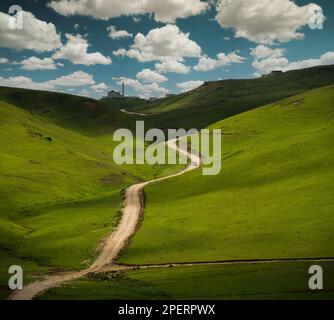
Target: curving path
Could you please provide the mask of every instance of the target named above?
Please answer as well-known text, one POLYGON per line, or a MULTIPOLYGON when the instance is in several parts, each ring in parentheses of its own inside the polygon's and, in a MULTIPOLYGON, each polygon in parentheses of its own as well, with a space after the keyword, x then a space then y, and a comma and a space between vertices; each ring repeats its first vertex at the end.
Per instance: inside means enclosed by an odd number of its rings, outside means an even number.
POLYGON ((143 116, 148 116, 151 114, 144 113, 140 113, 128 111, 127 109, 121 109, 120 111, 126 114, 132 115, 143 116))
MULTIPOLYGON (((103 273, 110 272, 142 269, 165 268, 182 266, 189 267, 199 265, 211 265, 260 264, 290 262, 334 262, 334 258, 303 258, 255 260, 218 261, 204 262, 182 263, 157 264, 147 265, 118 265, 113 263, 127 246, 128 242, 135 233, 139 225, 142 216, 144 212, 144 206, 143 199, 144 189, 147 185, 179 176, 196 169, 200 167, 202 163, 200 156, 190 153, 186 150, 180 149, 177 144, 177 140, 171 140, 167 142, 168 147, 177 151, 185 155, 190 159, 191 163, 187 168, 179 173, 150 181, 133 185, 126 190, 126 194, 122 219, 116 230, 106 239, 102 250, 99 256, 88 269, 80 271, 61 273, 51 276, 43 280, 30 284, 20 291, 16 291, 8 298, 12 300, 31 300, 50 289, 93 273, 103 273)), ((147 116, 147 114, 140 114, 133 112, 129 113, 124 108, 121 112, 143 116, 147 116)))
POLYGON ((62 284, 85 276, 89 274, 101 272, 107 266, 113 268, 114 262, 120 254, 127 246, 128 242, 135 233, 138 227, 144 211, 143 195, 145 186, 157 182, 165 180, 182 175, 188 172, 196 169, 201 166, 201 158, 197 155, 191 153, 178 147, 177 140, 171 140, 167 142, 168 147, 177 151, 185 155, 190 159, 191 163, 186 169, 178 173, 161 178, 142 183, 136 184, 129 187, 126 192, 123 214, 121 221, 114 232, 106 239, 102 251, 98 257, 88 269, 80 271, 70 272, 55 275, 28 285, 22 290, 15 291, 9 298, 11 300, 30 300, 40 295, 51 288, 56 287, 62 284))

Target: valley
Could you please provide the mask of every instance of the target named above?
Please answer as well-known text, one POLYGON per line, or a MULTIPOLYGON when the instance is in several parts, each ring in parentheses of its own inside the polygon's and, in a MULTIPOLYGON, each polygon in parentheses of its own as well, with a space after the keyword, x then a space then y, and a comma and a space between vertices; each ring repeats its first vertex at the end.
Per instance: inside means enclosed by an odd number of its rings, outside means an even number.
MULTIPOLYGON (((308 69, 246 81, 254 94, 254 100, 242 82, 232 81, 206 84, 190 93, 136 108, 125 106, 129 113, 96 100, 75 96, 0 87, 0 177, 0 194, 1 298, 8 298, 10 293, 7 287, 9 265, 18 264, 24 267, 25 284, 46 282, 46 287, 36 289, 23 298, 56 299, 149 299, 154 298, 169 299, 292 298, 333 298, 333 283, 315 297, 307 290, 308 266, 317 261, 323 265, 329 278, 333 275, 334 240, 332 231, 334 226, 332 193, 333 169, 333 66, 308 69), (112 159, 113 150, 119 145, 113 140, 113 133, 120 128, 135 130, 137 120, 144 120, 148 128, 205 128, 222 130, 221 174, 203 177, 201 170, 185 170, 183 165, 116 165, 112 159), (112 243, 107 252, 104 240, 115 230, 129 225, 125 220, 123 204, 130 185, 139 187, 136 198, 145 185, 144 212, 139 228, 137 213, 129 212, 129 219, 137 216, 117 249, 112 243), (122 251, 123 245, 133 235, 126 250, 122 251), (205 114, 200 113, 207 99, 205 114), (272 77, 285 77, 276 82, 272 77)), ((200 162, 196 159, 189 162, 198 164, 189 169, 197 169, 200 162)))

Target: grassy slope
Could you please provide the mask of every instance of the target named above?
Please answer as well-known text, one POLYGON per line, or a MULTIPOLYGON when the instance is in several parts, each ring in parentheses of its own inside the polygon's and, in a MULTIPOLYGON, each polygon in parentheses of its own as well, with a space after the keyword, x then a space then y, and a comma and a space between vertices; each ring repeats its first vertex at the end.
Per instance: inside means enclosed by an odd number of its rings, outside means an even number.
POLYGON ((137 181, 146 180, 159 175, 164 175, 164 168, 146 166, 116 166, 112 160, 112 152, 115 144, 112 140, 112 133, 115 128, 114 123, 131 127, 131 121, 117 111, 106 111, 96 102, 79 97, 18 89, 0 88, 0 253, 0 296, 5 295, 8 267, 15 263, 23 266, 25 273, 52 268, 78 269, 83 267, 88 260, 94 258, 96 246, 115 226, 122 201, 120 190, 137 181))
POLYGON ((112 108, 117 109, 130 109, 137 108, 145 106, 149 104, 146 100, 142 99, 136 99, 126 98, 124 99, 101 99, 100 102, 105 105, 112 108))
POLYGON ((95 100, 83 97, 51 92, 38 91, 23 89, 0 87, 0 100, 16 106, 41 117, 45 120, 66 129, 78 132, 85 135, 94 136, 109 134, 116 128, 134 128, 134 123, 130 118, 115 108, 111 108, 95 100))
MULTIPOLYGON (((118 299, 148 299, 185 299, 189 300, 210 299, 317 299, 334 299, 334 282, 325 280, 324 291, 310 291, 308 287, 309 276, 308 271, 311 263, 295 263, 289 262, 282 264, 252 265, 179 267, 166 269, 156 269, 133 271, 123 275, 113 275, 82 279, 61 288, 55 288, 41 297, 41 299, 85 299, 89 300, 118 299)), ((334 263, 322 263, 325 279, 334 279, 334 263)))
POLYGON ((200 171, 147 187, 146 191, 147 203, 144 222, 120 262, 136 264, 238 259, 306 257, 323 257, 334 256, 334 241, 333 230, 334 226, 333 179, 333 155, 334 85, 305 93, 225 120, 212 126, 223 129, 223 171, 218 176, 202 176, 200 171))
POLYGON ((164 128, 176 127, 187 128, 203 128, 215 122, 252 109, 277 101, 281 99, 301 93, 305 91, 327 85, 334 84, 334 65, 300 70, 292 71, 278 75, 269 75, 258 79, 242 80, 227 80, 208 83, 191 92, 170 98, 148 105, 140 107, 139 110, 156 114, 145 118, 153 126, 164 128))

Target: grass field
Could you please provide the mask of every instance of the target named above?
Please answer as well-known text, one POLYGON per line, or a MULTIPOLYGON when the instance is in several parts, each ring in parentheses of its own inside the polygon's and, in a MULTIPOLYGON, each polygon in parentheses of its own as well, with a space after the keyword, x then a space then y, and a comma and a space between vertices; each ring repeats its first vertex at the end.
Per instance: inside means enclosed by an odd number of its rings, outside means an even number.
MULTIPOLYGON (((248 259, 334 257, 333 177, 334 85, 306 92, 247 112, 261 103, 291 95, 313 85, 305 75, 312 71, 315 80, 329 75, 325 81, 331 81, 332 67, 308 69, 303 73, 289 73, 289 82, 295 75, 296 87, 291 86, 288 81, 274 92, 269 90, 278 80, 257 79, 257 87, 252 87, 253 96, 240 84, 224 103, 226 109, 216 112, 221 94, 221 83, 214 83, 190 94, 187 106, 166 111, 162 104, 157 116, 148 117, 148 126, 159 125, 160 117, 166 116, 166 122, 160 127, 167 127, 177 118, 184 127, 202 126, 220 119, 225 119, 210 126, 223 129, 222 173, 216 176, 202 176, 201 170, 170 180, 149 186, 145 189, 146 197, 145 217, 140 229, 131 242, 128 251, 120 258, 119 263, 139 264, 248 259), (218 103, 211 105, 209 100, 206 117, 196 111, 207 97, 218 103), (191 101, 200 103, 190 110, 191 101)), ((26 283, 46 272, 81 269, 88 265, 96 255, 99 242, 115 227, 120 216, 119 210, 123 202, 121 191, 130 184, 166 175, 181 168, 166 166, 116 166, 111 159, 115 143, 111 140, 114 130, 121 127, 133 129, 136 116, 127 116, 116 109, 94 100, 67 95, 8 88, 0 88, 0 297, 7 297, 8 266, 15 264, 23 265, 26 283)), ((42 298, 175 298, 313 298, 333 296, 333 287, 316 296, 309 293, 305 287, 305 270, 309 264, 288 264, 271 268, 271 265, 230 267, 204 266, 134 271, 111 279, 107 277, 86 278, 62 288, 54 289, 42 298), (288 283, 292 273, 295 281, 288 283), (249 278, 252 285, 244 285, 249 278)), ((333 274, 333 266, 328 264, 329 275, 333 274)))
POLYGON ((133 239, 128 250, 119 261, 123 263, 138 264, 245 259, 317 257, 334 257, 334 248, 333 157, 334 111, 333 107, 334 95, 334 86, 329 86, 286 99, 242 114, 222 121, 211 127, 223 129, 223 138, 222 173, 216 176, 203 176, 200 170, 187 175, 147 187, 145 217, 140 229, 133 239))
POLYGON ((334 65, 292 71, 280 74, 269 75, 254 79, 236 80, 228 80, 209 82, 191 92, 160 100, 155 103, 139 106, 138 111, 151 113, 154 115, 144 118, 152 127, 167 128, 204 128, 218 121, 267 104, 313 89, 328 85, 334 84, 334 65))
MULTIPOLYGON (((163 166, 117 166, 112 159, 112 153, 116 144, 112 139, 112 132, 118 127, 113 124, 114 111, 106 112, 97 105, 97 109, 87 110, 87 103, 94 103, 89 100, 78 97, 49 93, 40 93, 27 90, 0 88, 0 250, 0 296, 7 295, 8 267, 14 264, 20 264, 28 277, 36 271, 72 269, 82 269, 95 257, 98 244, 109 234, 118 221, 123 200, 120 191, 134 182, 147 180, 170 173, 178 168, 163 166)), ((125 122, 131 127, 132 121, 116 111, 116 123, 121 118, 120 125, 125 122)))
POLYGON ((110 275, 104 275, 82 279, 61 288, 56 288, 43 295, 40 299, 73 299, 96 300, 113 299, 117 300, 138 299, 152 300, 165 299, 185 299, 190 300, 215 299, 235 299, 239 300, 248 299, 282 299, 286 300, 293 299, 334 299, 334 282, 329 280, 334 278, 334 263, 323 263, 324 281, 324 291, 311 291, 308 286, 310 263, 295 263, 289 262, 282 264, 247 265, 178 267, 163 269, 155 269, 132 271, 124 274, 110 275))

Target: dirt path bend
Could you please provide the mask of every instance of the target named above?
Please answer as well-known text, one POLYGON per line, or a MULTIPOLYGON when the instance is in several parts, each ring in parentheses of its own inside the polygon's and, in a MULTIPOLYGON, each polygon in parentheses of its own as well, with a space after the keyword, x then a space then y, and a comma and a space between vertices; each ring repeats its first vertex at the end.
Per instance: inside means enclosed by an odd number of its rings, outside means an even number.
POLYGON ((201 166, 201 159, 198 155, 190 153, 186 150, 179 148, 177 144, 177 140, 171 140, 167 142, 168 147, 177 151, 185 155, 190 159, 191 163, 186 169, 178 173, 150 181, 133 185, 126 190, 125 200, 122 219, 117 228, 105 241, 102 251, 98 257, 88 269, 80 271, 64 273, 51 276, 43 280, 35 282, 24 287, 24 289, 15 291, 9 298, 11 300, 31 300, 52 288, 73 280, 80 278, 92 273, 97 273, 107 266, 112 267, 114 262, 120 254, 126 247, 129 241, 136 231, 141 219, 144 210, 143 197, 143 190, 147 185, 179 176, 196 169, 201 166))
POLYGON ((120 111, 127 114, 131 115, 144 116, 149 116, 150 114, 145 113, 141 113, 129 111, 126 109, 121 109, 120 111))

